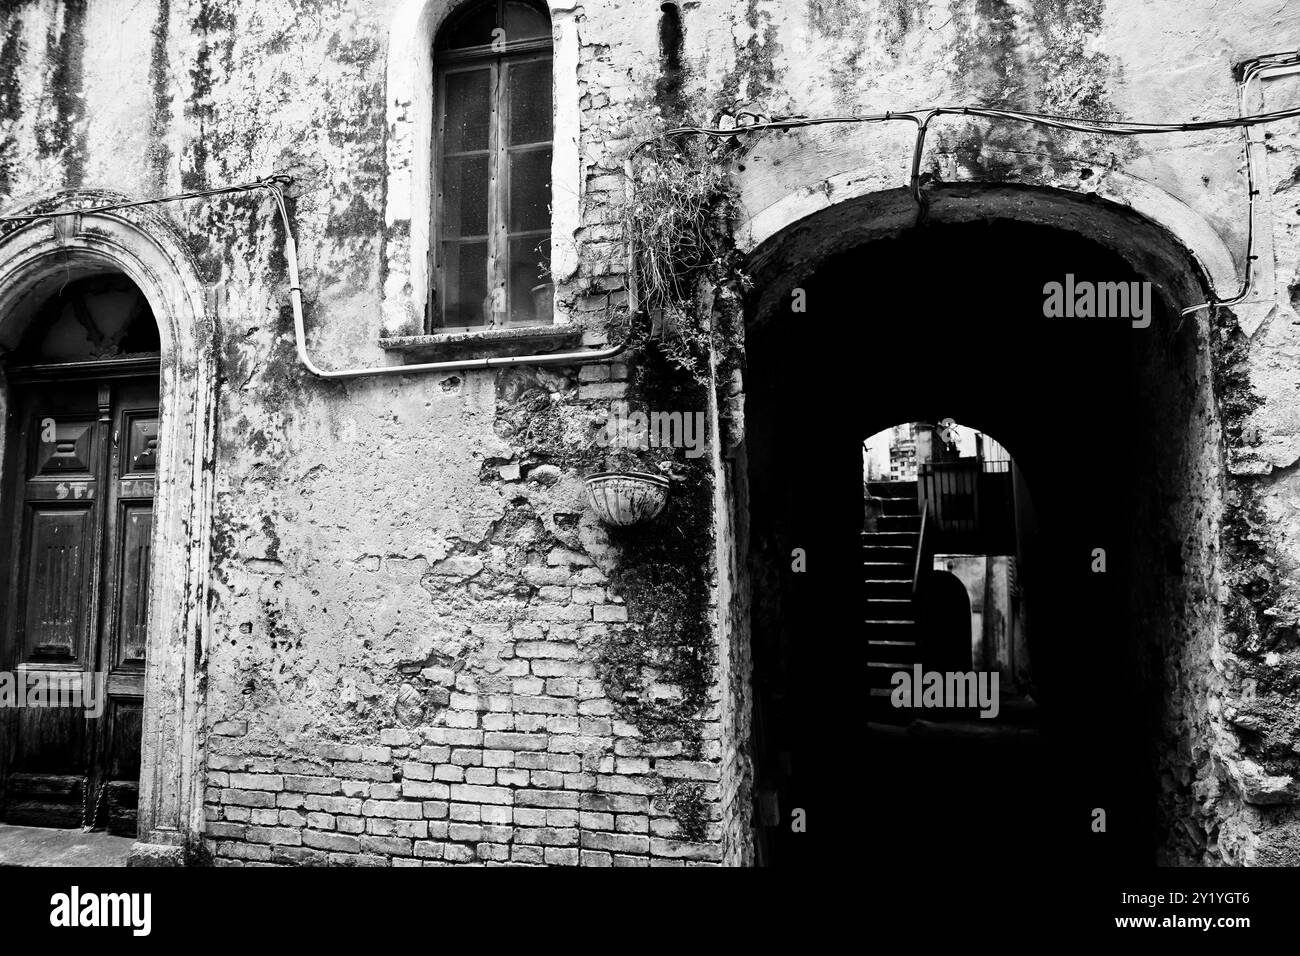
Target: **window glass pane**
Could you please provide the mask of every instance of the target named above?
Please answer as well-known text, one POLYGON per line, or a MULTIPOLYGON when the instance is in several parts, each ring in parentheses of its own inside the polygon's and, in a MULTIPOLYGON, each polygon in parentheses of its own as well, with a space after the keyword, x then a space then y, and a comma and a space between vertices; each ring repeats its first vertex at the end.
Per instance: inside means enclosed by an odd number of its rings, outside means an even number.
POLYGON ((509 109, 510 120, 509 143, 513 145, 522 143, 549 142, 552 137, 552 93, 551 62, 548 58, 511 64, 508 67, 509 109))
POLYGON ((444 158, 442 184, 443 189, 442 206, 443 213, 442 232, 445 237, 485 236, 488 231, 488 157, 484 155, 444 158))
POLYGON ((443 305, 443 322, 446 327, 485 325, 484 304, 487 292, 487 242, 443 242, 442 247, 444 288, 443 305))
POLYGON ((549 37, 551 33, 550 19, 545 10, 536 3, 531 3, 524 0, 507 0, 505 7, 505 21, 506 39, 510 42, 526 39, 549 37))
POLYGON ((439 35, 438 44, 439 48, 456 49, 490 44, 493 38, 492 32, 496 25, 497 0, 486 0, 469 10, 454 18, 439 35))
POLYGON ((487 0, 462 7, 439 35, 438 48, 466 51, 477 46, 471 55, 447 59, 439 78, 442 113, 440 119, 437 243, 441 270, 438 313, 444 327, 476 327, 508 320, 511 325, 550 323, 552 291, 548 272, 553 121, 552 62, 540 49, 516 54, 488 49, 503 29, 506 42, 549 41, 552 27, 545 3, 534 0, 487 0), (488 156, 491 144, 501 150, 488 156))
POLYGON ((515 232, 538 229, 550 229, 550 190, 551 148, 542 148, 511 151, 509 155, 509 232, 515 232))
POLYGON ((510 324, 549 324, 552 320, 552 286, 548 270, 550 239, 548 234, 510 238, 509 243, 510 324))
POLYGON ((490 97, 490 73, 488 69, 443 74, 444 90, 443 149, 447 154, 487 149, 489 144, 489 127, 491 116, 490 97))

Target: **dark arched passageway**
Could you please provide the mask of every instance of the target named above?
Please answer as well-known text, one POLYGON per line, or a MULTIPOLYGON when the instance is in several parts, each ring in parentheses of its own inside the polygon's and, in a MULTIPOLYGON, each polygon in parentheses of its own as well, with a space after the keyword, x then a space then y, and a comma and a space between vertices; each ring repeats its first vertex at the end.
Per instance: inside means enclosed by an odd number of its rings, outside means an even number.
MULTIPOLYGON (((1170 690, 1162 684, 1162 659, 1177 643, 1192 600, 1184 583, 1184 554, 1205 547, 1204 514, 1180 508, 1209 484, 1218 445, 1193 318, 1180 324, 1168 276, 1140 274, 1119 254, 1063 229, 1002 219, 927 226, 829 257, 749 333, 745 448, 755 690, 757 779, 760 793, 783 808, 816 806, 823 823, 853 834, 862 854, 920 866, 953 857, 1018 866, 1045 860, 1085 867, 1121 862, 1151 862, 1161 837, 1157 807, 1160 717, 1170 690), (1034 611, 1030 645, 1040 716, 1036 733, 981 743, 981 737, 928 739, 923 727, 885 733, 869 716, 860 609, 861 441, 898 421, 937 420, 944 415, 997 437, 1016 460, 1032 493, 1040 528, 1022 572, 1034 611), (1043 285, 1068 275, 1078 283, 1155 281, 1149 327, 1140 329, 1124 318, 1047 318, 1043 285), (791 572, 793 548, 807 550, 807 572, 791 572), (1091 831, 1093 809, 1106 810, 1107 833, 1091 831)), ((811 843, 772 825, 761 831, 763 861, 784 866, 810 862, 811 843)))

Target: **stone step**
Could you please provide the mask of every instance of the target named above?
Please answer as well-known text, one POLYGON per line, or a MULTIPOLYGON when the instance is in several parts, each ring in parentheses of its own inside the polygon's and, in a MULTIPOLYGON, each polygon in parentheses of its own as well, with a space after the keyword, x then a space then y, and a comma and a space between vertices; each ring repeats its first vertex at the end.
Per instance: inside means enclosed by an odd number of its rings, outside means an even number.
POLYGON ((920 536, 919 531, 907 531, 879 530, 872 532, 861 532, 861 538, 863 545, 904 545, 915 549, 920 536))
POLYGON ((920 517, 919 505, 916 499, 902 498, 900 499, 884 499, 883 504, 883 510, 882 517, 920 517))
POLYGON ((865 620, 870 621, 906 621, 911 622, 915 620, 915 616, 910 596, 905 598, 876 598, 868 601, 865 610, 865 620))
POLYGON ((869 643, 881 640, 895 642, 903 641, 910 642, 915 640, 915 629, 916 623, 913 619, 902 618, 896 619, 884 618, 864 619, 863 624, 864 635, 869 643))
POLYGON ((920 530, 920 514, 898 514, 894 515, 886 514, 877 518, 877 528, 879 532, 911 532, 919 534, 920 530))
POLYGON ((911 578, 903 579, 878 578, 880 579, 865 579, 864 584, 864 592, 868 602, 877 599, 911 599, 911 578))
POLYGON ((915 652, 904 652, 880 655, 882 659, 877 662, 868 662, 866 670, 867 685, 869 689, 883 688, 888 689, 893 688, 892 679, 894 674, 901 670, 909 672, 917 659, 915 652))
POLYGON ((864 578, 869 580, 892 579, 904 579, 910 584, 913 573, 913 569, 910 563, 894 561, 863 560, 863 572, 864 578))
POLYGON ((873 481, 867 482, 867 489, 869 493, 877 497, 888 498, 910 498, 915 500, 917 496, 917 483, 914 479, 910 481, 873 481))
POLYGON ((863 561, 874 562, 891 562, 906 565, 910 564, 915 552, 915 546, 910 544, 886 545, 867 544, 862 547, 863 561))

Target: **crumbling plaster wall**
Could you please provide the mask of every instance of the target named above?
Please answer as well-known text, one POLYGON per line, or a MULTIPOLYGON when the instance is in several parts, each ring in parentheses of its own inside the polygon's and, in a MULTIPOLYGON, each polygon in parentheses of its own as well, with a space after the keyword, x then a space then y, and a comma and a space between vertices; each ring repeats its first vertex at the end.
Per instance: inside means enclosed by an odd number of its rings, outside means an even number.
MULTIPOLYGON (((596 678, 596 638, 628 612, 618 592, 603 588, 620 559, 581 501, 579 465, 607 402, 627 393, 624 364, 517 378, 484 372, 325 384, 305 376, 293 355, 279 228, 267 202, 240 195, 168 206, 214 291, 222 385, 214 462, 217 508, 206 688, 213 733, 210 814, 217 853, 252 860, 409 860, 425 834, 428 856, 575 863, 713 861, 725 827, 730 859, 745 860, 747 653, 728 645, 715 696, 727 717, 726 820, 719 807, 720 724, 710 712, 702 759, 679 767, 645 754, 596 678), (676 773, 705 782, 710 834, 698 843, 671 842, 675 823, 644 798, 676 773), (520 409, 540 410, 557 445, 550 457, 517 431, 520 409), (434 815, 396 825, 392 803, 423 806, 434 815), (489 802, 526 789, 541 806, 489 802), (363 820, 357 834, 340 832, 342 817, 363 820), (462 807, 453 835, 445 803, 462 807)), ((398 0, 64 2, 28 0, 0 11, 0 207, 70 188, 108 187, 138 197, 240 181, 288 168, 301 177, 293 199, 312 348, 328 365, 377 365, 392 235, 386 235, 389 38, 398 0)), ((1233 62, 1295 43, 1300 15, 1264 2, 1032 2, 857 3, 844 0, 684 2, 680 84, 664 92, 657 2, 553 3, 579 37, 575 59, 579 128, 556 132, 576 139, 578 217, 557 240, 577 250, 560 286, 561 312, 584 324, 588 344, 607 340, 606 316, 625 302, 620 217, 623 160, 637 140, 683 118, 712 125, 747 108, 766 114, 873 112, 931 104, 980 102, 1091 116, 1170 120, 1234 112, 1233 62)), ((1248 666, 1275 674, 1267 729, 1294 752, 1296 644, 1289 616, 1264 613, 1293 600, 1300 525, 1294 516, 1296 341, 1296 134, 1275 130, 1261 234, 1263 298, 1237 310, 1244 336, 1232 394, 1253 397, 1229 445, 1228 498, 1249 487, 1278 603, 1257 609, 1271 636, 1248 666)), ((1215 235, 1219 246, 1190 243, 1224 293, 1243 264, 1245 221, 1239 144, 1231 133, 1116 141, 944 118, 933 129, 923 168, 926 177, 1024 182, 1095 193, 1124 202, 1154 194, 1178 236, 1215 235)), ((763 136, 736 166, 746 249, 821 206, 905 183, 911 127, 891 124, 763 136)), ((1265 93, 1270 108, 1300 96, 1282 80, 1265 93)), ((737 510, 724 477, 718 511, 737 510)))
MULTIPOLYGON (((636 629, 640 611, 608 584, 620 557, 585 505, 580 478, 603 463, 591 445, 611 401, 629 393, 627 363, 551 372, 484 372, 325 384, 306 376, 294 357, 279 226, 265 200, 239 195, 167 206, 203 269, 219 328, 220 410, 215 449, 216 512, 206 657, 208 849, 224 862, 512 862, 599 865, 692 865, 719 862, 719 712, 706 687, 693 732, 674 739, 631 721, 628 687, 608 688, 601 641, 636 629)), ((395 3, 211 3, 19 3, 0 17, 5 56, 0 72, 0 190, 5 208, 29 197, 104 185, 137 197, 244 181, 281 169, 298 175, 292 198, 313 351, 326 366, 381 364, 381 299, 385 280, 386 48, 395 3)), ((569 225, 582 253, 561 289, 566 311, 589 321, 588 344, 608 340, 605 322, 625 306, 620 239, 621 169, 635 115, 645 113, 658 53, 654 20, 626 19, 616 7, 591 18, 578 7, 564 13, 590 35, 568 63, 583 94, 584 128, 557 131, 582 146, 582 225, 569 225)), ((669 712, 679 692, 646 667, 645 696, 669 712)), ((707 624, 708 602, 679 609, 707 624)), ((708 539, 708 515, 692 533, 708 539)), ((643 114, 640 133, 658 125, 643 114)))

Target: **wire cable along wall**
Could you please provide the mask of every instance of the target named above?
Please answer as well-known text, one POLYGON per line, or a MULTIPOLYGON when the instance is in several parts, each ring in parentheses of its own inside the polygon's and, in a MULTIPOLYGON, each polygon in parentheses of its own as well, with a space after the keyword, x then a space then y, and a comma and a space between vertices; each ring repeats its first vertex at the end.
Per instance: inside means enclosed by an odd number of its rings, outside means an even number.
MULTIPOLYGON (((669 129, 636 145, 628 161, 646 146, 690 135, 721 139, 770 131, 786 131, 823 125, 910 122, 916 126, 909 186, 918 207, 918 219, 924 212, 926 201, 920 185, 920 168, 928 125, 940 116, 962 116, 1021 123, 1074 132, 1122 137, 1235 129, 1243 131, 1248 199, 1248 213, 1245 275, 1238 293, 1226 299, 1212 299, 1181 311, 1184 316, 1205 308, 1235 305, 1248 297, 1253 289, 1253 264, 1255 260, 1255 198, 1258 194, 1253 147, 1261 144, 1251 134, 1256 127, 1300 117, 1300 106, 1251 114, 1246 112, 1250 83, 1270 73, 1300 72, 1300 50, 1257 57, 1238 65, 1238 116, 1210 120, 1164 123, 1088 119, 1051 114, 980 106, 944 106, 870 114, 814 117, 796 116, 765 119, 750 110, 739 113, 754 120, 727 128, 684 126, 669 129)), ((0 224, 28 224, 70 215, 102 213, 221 195, 265 191, 273 198, 286 232, 285 250, 298 356, 304 367, 318 378, 337 379, 447 371, 515 365, 569 365, 609 360, 626 349, 626 344, 580 351, 335 370, 323 369, 312 360, 307 349, 296 246, 283 190, 294 182, 291 176, 276 174, 254 181, 154 198, 59 209, 41 213, 0 216, 0 224)))
POLYGON ((1183 317, 1206 308, 1235 305, 1247 299, 1253 288, 1253 263, 1258 257, 1255 253, 1255 198, 1259 193, 1256 183, 1254 146, 1263 145, 1250 134, 1254 127, 1300 117, 1300 106, 1252 114, 1247 111, 1250 84, 1265 75, 1300 72, 1300 50, 1259 56, 1238 64, 1240 75, 1237 84, 1238 116, 1176 123, 1137 122, 1126 120, 1094 120, 1053 114, 974 106, 932 107, 875 114, 816 117, 795 116, 766 119, 751 111, 742 111, 738 116, 752 116, 755 120, 728 128, 685 126, 673 128, 639 143, 632 154, 654 143, 687 135, 724 139, 755 132, 791 130, 829 124, 853 124, 904 121, 916 126, 909 187, 918 207, 918 222, 924 214, 927 202, 920 187, 920 169, 926 135, 931 120, 944 115, 976 117, 1024 123, 1047 128, 1098 135, 1133 136, 1233 129, 1242 129, 1245 154, 1248 211, 1244 277, 1239 292, 1225 299, 1213 299, 1181 310, 1183 317))

